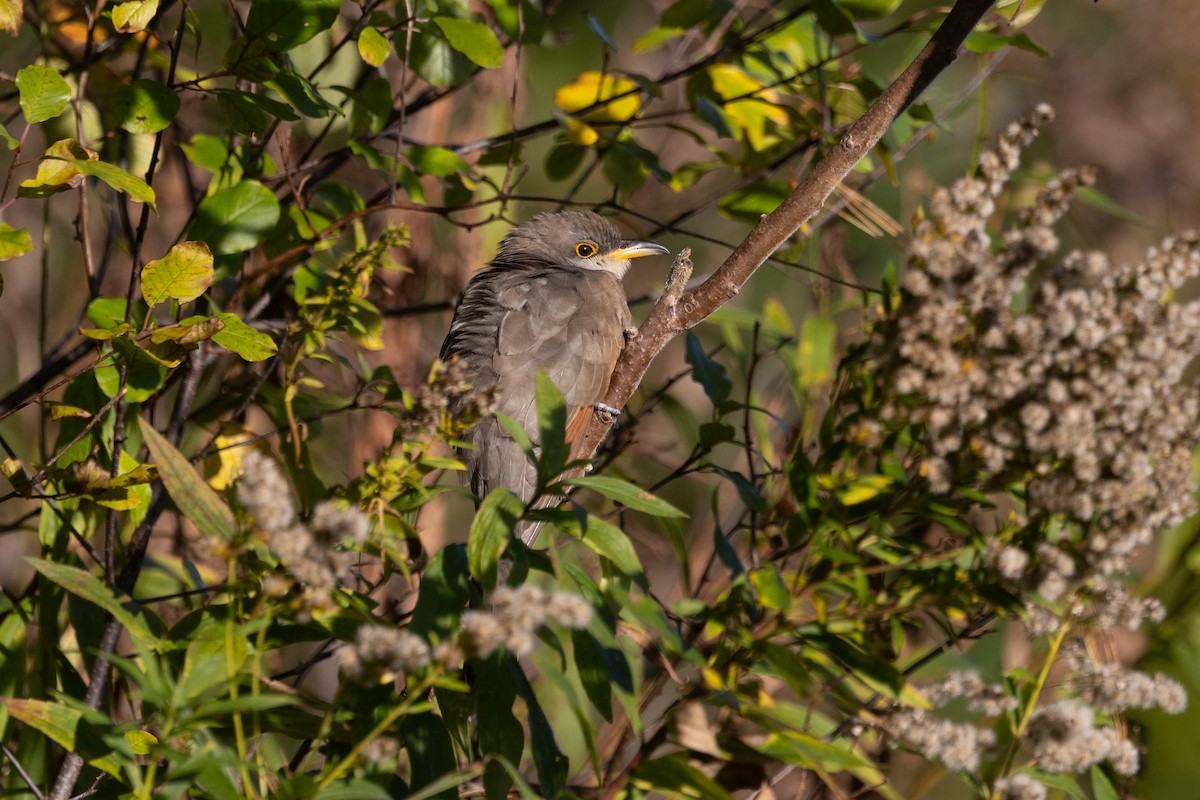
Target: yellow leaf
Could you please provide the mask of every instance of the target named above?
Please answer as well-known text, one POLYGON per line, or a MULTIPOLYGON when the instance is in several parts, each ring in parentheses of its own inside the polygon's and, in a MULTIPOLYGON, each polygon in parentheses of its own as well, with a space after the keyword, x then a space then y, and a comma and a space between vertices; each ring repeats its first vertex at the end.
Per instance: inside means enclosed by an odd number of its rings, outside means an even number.
POLYGON ((241 473, 241 465, 248 445, 255 441, 255 435, 244 427, 233 426, 228 432, 217 437, 214 443, 217 453, 204 459, 200 465, 201 471, 208 484, 217 491, 225 491, 241 473))
POLYGON ((875 474, 866 476, 852 482, 838 493, 839 500, 846 506, 859 504, 875 497, 892 484, 892 479, 884 475, 875 474))
POLYGON ((148 26, 157 12, 159 4, 158 0, 133 0, 127 2, 120 3, 113 7, 112 14, 112 21, 117 31, 125 33, 140 32, 148 26))
POLYGON ((596 130, 582 121, 573 117, 565 117, 562 121, 566 129, 566 134, 569 141, 574 144, 586 147, 593 145, 598 140, 599 136, 596 130))
POLYGON ((769 135, 768 123, 779 125, 785 124, 789 118, 787 112, 778 105, 780 98, 778 93, 742 69, 733 65, 720 64, 709 67, 708 72, 714 89, 725 102, 723 106, 725 111, 741 128, 747 141, 754 150, 762 150, 776 138, 769 135))
POLYGON ((591 109, 580 115, 582 119, 592 121, 624 122, 633 119, 640 110, 642 100, 636 82, 622 76, 591 71, 583 72, 575 81, 558 88, 555 92, 555 104, 561 109, 571 114, 591 109), (595 108, 589 108, 598 103, 603 103, 595 108))

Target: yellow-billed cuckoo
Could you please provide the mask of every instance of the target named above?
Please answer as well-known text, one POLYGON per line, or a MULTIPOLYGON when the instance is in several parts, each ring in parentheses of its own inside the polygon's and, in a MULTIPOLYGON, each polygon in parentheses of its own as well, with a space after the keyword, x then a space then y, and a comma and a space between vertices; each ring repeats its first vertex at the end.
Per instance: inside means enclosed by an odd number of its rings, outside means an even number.
MULTIPOLYGON (((443 359, 461 358, 475 390, 495 389, 495 410, 513 418, 537 444, 538 434, 535 398, 537 370, 544 370, 564 396, 567 408, 567 439, 574 459, 593 407, 615 414, 620 411, 600 405, 632 321, 621 282, 632 258, 669 253, 665 247, 648 241, 623 239, 615 225, 595 213, 570 211, 539 215, 512 229, 504 238, 495 257, 467 284, 440 352, 443 359)), ((464 453, 471 489, 481 498, 492 489, 504 486, 528 503, 536 487, 536 470, 504 426, 490 415, 479 422, 466 437, 478 449, 464 453)), ((528 544, 537 532, 535 527, 522 533, 528 544)))

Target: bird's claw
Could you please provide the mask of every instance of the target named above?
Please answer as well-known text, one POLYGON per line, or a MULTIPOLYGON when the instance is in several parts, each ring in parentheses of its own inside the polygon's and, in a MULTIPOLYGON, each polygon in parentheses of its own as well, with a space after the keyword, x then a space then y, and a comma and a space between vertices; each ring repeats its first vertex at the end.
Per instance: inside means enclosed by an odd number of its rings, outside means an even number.
POLYGON ((621 409, 617 408, 599 402, 594 404, 594 409, 612 418, 618 417, 621 413, 621 409))
POLYGON ((639 330, 636 326, 630 325, 624 329, 624 335, 626 342, 636 338, 639 334, 639 330))

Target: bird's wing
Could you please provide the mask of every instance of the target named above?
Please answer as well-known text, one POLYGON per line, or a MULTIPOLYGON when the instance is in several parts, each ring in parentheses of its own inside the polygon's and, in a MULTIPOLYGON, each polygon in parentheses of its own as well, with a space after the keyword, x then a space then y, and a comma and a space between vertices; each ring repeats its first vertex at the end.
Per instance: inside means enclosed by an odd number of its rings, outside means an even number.
MULTIPOLYGON (((567 440, 574 456, 593 404, 603 400, 614 365, 624 343, 624 331, 630 319, 622 287, 616 278, 603 272, 558 268, 536 273, 519 282, 511 282, 497 292, 498 305, 505 309, 500 321, 496 353, 491 366, 499 377, 497 409, 513 418, 535 439, 537 435, 536 385, 537 370, 541 367, 564 395, 568 421, 567 440)), ((521 486, 531 495, 537 472, 528 468, 521 486)))

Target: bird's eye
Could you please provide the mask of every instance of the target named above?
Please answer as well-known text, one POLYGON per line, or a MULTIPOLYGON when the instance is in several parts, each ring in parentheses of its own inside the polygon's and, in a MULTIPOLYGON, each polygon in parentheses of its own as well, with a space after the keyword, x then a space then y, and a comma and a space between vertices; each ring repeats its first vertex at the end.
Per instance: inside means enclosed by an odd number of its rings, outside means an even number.
POLYGON ((575 251, 578 256, 582 258, 589 258, 593 256, 597 253, 597 247, 589 242, 580 242, 575 247, 575 251))

